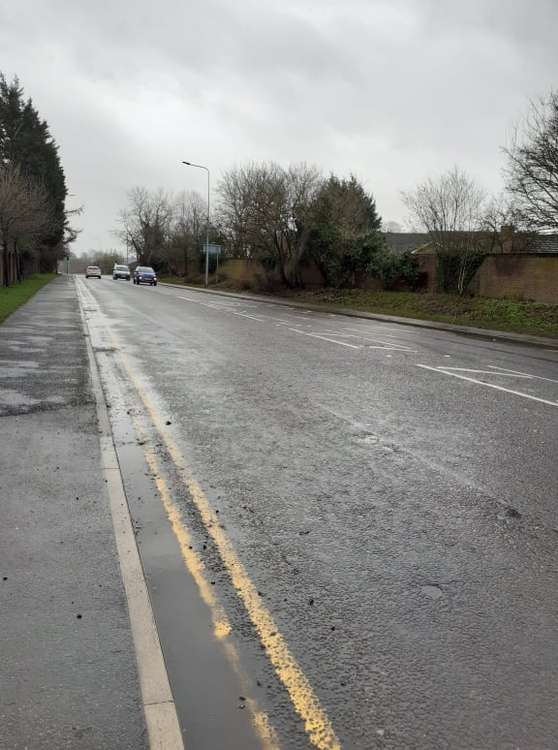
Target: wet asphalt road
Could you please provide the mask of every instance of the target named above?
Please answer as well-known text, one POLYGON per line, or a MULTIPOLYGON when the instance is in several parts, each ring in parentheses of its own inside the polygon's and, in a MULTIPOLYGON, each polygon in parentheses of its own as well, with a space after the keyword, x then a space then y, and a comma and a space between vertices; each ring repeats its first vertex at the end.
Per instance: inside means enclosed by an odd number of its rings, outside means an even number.
MULTIPOLYGON (((554 748, 558 734, 558 645, 556 604, 558 352, 209 295, 187 289, 140 287, 104 278, 85 282, 99 309, 90 314, 109 331, 129 363, 129 375, 121 374, 121 402, 114 402, 114 427, 120 439, 122 471, 131 493, 147 480, 135 457, 123 449, 133 442, 125 414, 146 416, 129 376, 131 371, 149 395, 211 503, 239 557, 320 702, 343 748, 554 748)), ((239 601, 219 556, 206 541, 189 497, 175 477, 172 461, 160 448, 160 462, 206 564, 216 597, 227 612, 244 671, 250 676, 281 747, 305 748, 313 746, 239 601)), ((181 654, 188 649, 190 631, 164 566, 175 567, 173 554, 158 559, 154 537, 170 533, 154 502, 135 510, 150 517, 137 536, 156 581, 152 595, 182 724, 198 724, 192 747, 203 747, 204 724, 217 721, 200 710, 187 715, 205 659, 193 671, 181 654)), ((234 740, 240 726, 231 728, 223 747, 247 747, 249 741, 234 740)))

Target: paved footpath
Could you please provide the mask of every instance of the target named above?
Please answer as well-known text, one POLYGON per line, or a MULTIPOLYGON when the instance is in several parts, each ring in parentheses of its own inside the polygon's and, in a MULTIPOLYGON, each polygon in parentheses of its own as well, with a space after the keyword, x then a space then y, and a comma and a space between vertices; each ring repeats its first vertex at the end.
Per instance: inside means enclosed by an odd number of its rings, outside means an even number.
POLYGON ((140 750, 148 745, 125 596, 120 573, 110 512, 100 468, 99 440, 95 404, 89 385, 87 352, 73 280, 61 277, 47 286, 0 327, 0 747, 4 750, 62 750, 69 747, 84 750, 140 750))

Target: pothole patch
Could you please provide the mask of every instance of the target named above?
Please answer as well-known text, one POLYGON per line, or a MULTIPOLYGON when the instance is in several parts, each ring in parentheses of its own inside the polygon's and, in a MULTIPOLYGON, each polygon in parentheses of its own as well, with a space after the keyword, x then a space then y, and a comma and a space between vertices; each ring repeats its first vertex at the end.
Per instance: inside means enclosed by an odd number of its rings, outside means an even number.
POLYGON ((420 589, 422 594, 432 600, 435 601, 439 599, 443 596, 443 591, 439 586, 431 584, 423 585, 420 589))

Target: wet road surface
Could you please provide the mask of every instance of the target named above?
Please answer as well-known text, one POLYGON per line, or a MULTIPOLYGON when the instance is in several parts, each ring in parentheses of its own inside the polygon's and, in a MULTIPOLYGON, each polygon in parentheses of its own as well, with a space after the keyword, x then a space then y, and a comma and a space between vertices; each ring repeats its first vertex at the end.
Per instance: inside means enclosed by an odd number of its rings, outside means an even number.
POLYGON ((558 734, 558 650, 556 597, 558 352, 462 337, 457 335, 204 294, 189 289, 137 287, 105 278, 77 282, 111 412, 118 453, 182 726, 192 748, 551 748, 558 734))

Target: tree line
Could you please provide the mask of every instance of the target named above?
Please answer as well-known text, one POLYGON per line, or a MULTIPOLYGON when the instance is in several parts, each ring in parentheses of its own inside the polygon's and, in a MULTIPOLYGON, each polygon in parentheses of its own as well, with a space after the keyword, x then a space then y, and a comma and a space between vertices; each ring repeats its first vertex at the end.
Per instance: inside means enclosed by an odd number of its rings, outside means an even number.
POLYGON ((0 72, 0 278, 2 285, 6 286, 36 271, 50 272, 55 270, 59 259, 64 256, 67 246, 78 234, 69 224, 69 213, 64 209, 67 190, 64 172, 60 160, 57 144, 50 132, 47 121, 42 118, 30 98, 25 99, 23 89, 16 77, 10 83, 0 72))
MULTIPOLYGON (((269 284, 275 282, 292 288, 303 285, 303 268, 311 262, 319 269, 327 286, 354 286, 367 272, 376 275, 388 286, 403 275, 412 285, 418 276, 416 265, 411 258, 395 258, 387 248, 374 198, 354 175, 344 179, 335 175, 323 176, 316 167, 300 164, 285 167, 273 162, 249 164, 226 171, 217 186, 217 204, 209 228, 210 242, 222 246, 225 257, 258 262, 267 275, 269 284)), ((144 188, 135 188, 128 193, 128 206, 120 213, 118 236, 132 250, 140 263, 154 266, 157 270, 187 277, 201 272, 207 220, 206 201, 195 191, 174 196, 161 191, 150 191, 144 188)))
MULTIPOLYGON (((222 177, 216 188, 217 205, 209 225, 210 242, 223 246, 226 257, 257 261, 267 274, 267 279, 291 288, 304 285, 304 268, 310 263, 319 270, 325 286, 355 286, 367 277, 378 278, 388 290, 402 283, 413 289, 421 282, 416 255, 408 253, 397 256, 389 251, 374 197, 355 176, 322 175, 316 167, 299 163, 286 167, 270 162, 249 164, 228 170, 222 177)), ((505 190, 497 196, 489 196, 465 170, 455 166, 440 176, 428 179, 401 195, 414 225, 428 235, 430 245, 438 259, 438 289, 463 294, 486 253, 503 252, 503 227, 514 228, 516 246, 526 250, 536 233, 558 231, 558 94, 552 91, 546 98, 532 104, 528 115, 517 129, 511 145, 503 150, 507 158, 505 190)), ((135 187, 128 195, 128 206, 120 213, 118 234, 141 263, 154 266, 159 271, 187 277, 201 272, 207 213, 206 201, 196 192, 177 195, 135 187)))
POLYGON ((558 92, 552 90, 547 96, 532 102, 525 117, 516 127, 511 144, 502 149, 506 158, 504 170, 505 188, 499 196, 491 197, 463 170, 455 167, 436 179, 429 179, 403 195, 404 202, 419 226, 428 232, 438 258, 438 287, 444 291, 456 291, 463 294, 479 265, 488 253, 503 252, 504 236, 514 236, 514 251, 525 251, 532 245, 538 233, 547 234, 558 232, 558 92))

